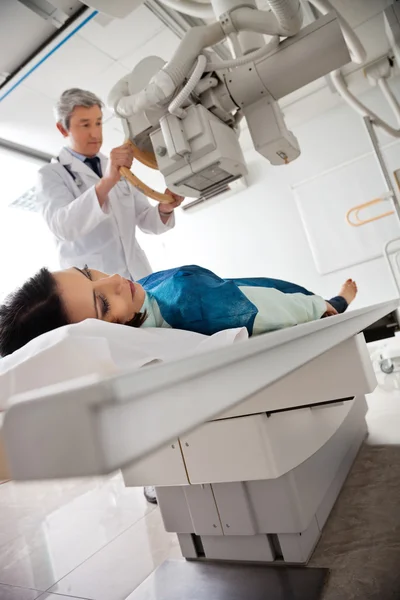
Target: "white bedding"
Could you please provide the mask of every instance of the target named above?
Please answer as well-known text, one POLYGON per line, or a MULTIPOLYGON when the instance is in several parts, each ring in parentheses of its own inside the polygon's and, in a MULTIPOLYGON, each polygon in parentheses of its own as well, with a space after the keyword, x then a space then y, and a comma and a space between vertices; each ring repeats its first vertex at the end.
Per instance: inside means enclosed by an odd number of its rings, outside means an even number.
MULTIPOLYGON (((46 378, 48 387, 27 391, 10 399, 2 427, 0 418, 0 446, 3 439, 7 453, 7 464, 14 478, 24 480, 102 475, 139 461, 169 442, 193 430, 203 423, 225 414, 243 401, 260 392, 331 349, 357 335, 367 327, 398 307, 398 301, 392 301, 252 338, 239 343, 231 342, 246 336, 245 332, 231 331, 210 338, 169 330, 148 330, 159 342, 164 338, 173 344, 156 345, 154 357, 161 361, 186 355, 180 359, 109 378, 96 375, 92 363, 92 373, 67 382, 49 385, 57 377, 47 369, 35 381, 41 385, 46 378)), ((295 407, 301 396, 284 394, 277 403, 273 392, 263 410, 284 410, 295 407)), ((141 358, 136 358, 138 366, 152 358, 149 345, 147 354, 143 343, 139 347, 141 358)), ((29 386, 19 381, 20 367, 13 369, 7 359, 8 367, 20 388, 29 386)), ((111 338, 122 326, 114 325, 111 338)), ((106 339, 108 348, 113 347, 112 339, 106 339)), ((318 393, 310 404, 319 403, 318 393)), ((127 367, 126 355, 123 355, 123 368, 127 367)), ((115 357, 111 356, 107 365, 112 366, 115 357)), ((95 341, 105 337, 98 332, 95 341)), ((146 342, 156 341, 146 335, 146 342)), ((27 369, 31 384, 33 374, 27 369)), ((75 365, 80 362, 74 354, 75 365)), ((41 364, 32 360, 31 366, 41 364)), ((4 385, 4 371, 0 383, 4 385)), ((79 350, 83 360, 85 353, 79 350)))
POLYGON ((105 376, 136 369, 157 362, 165 362, 181 358, 231 344, 238 340, 247 339, 247 329, 234 329, 221 332, 209 337, 191 332, 168 329, 138 329, 91 319, 78 324, 70 325, 47 333, 33 340, 27 345, 11 355, 0 359, 0 410, 7 408, 7 400, 13 395, 39 388, 68 381, 95 374, 105 376))

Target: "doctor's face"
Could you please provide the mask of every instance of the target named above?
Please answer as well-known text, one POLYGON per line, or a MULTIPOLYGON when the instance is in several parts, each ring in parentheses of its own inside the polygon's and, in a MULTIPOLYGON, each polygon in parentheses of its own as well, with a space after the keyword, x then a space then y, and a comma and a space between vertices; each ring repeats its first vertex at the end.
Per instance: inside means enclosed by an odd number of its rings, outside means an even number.
POLYGON ((69 130, 68 131, 58 122, 57 127, 64 137, 68 138, 71 149, 88 157, 95 156, 100 150, 102 143, 102 112, 100 106, 85 107, 76 105, 70 118, 69 130))
POLYGON ((122 324, 129 323, 142 308, 145 297, 145 292, 139 284, 131 282, 116 274, 111 276, 86 267, 82 269, 73 268, 53 273, 62 300, 71 323, 77 323, 92 318, 122 324))

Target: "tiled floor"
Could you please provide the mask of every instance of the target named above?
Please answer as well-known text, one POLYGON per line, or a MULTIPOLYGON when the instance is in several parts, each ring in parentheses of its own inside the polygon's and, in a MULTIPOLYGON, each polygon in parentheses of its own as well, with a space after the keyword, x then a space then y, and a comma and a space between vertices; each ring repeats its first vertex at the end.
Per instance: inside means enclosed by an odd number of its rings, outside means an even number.
POLYGON ((117 475, 108 479, 50 483, 26 484, 6 483, 0 487, 0 600, 63 600, 63 593, 68 599, 77 598, 100 600, 124 600, 151 571, 168 557, 179 557, 179 552, 175 536, 165 533, 158 510, 146 502, 141 489, 125 488, 121 476, 117 475))
MULTIPOLYGON (((7 483, 0 486, 0 600, 125 600, 150 572, 167 558, 180 556, 175 536, 164 531, 158 509, 146 503, 141 489, 125 488, 120 474, 106 479, 30 484, 7 483)), ((378 373, 380 387, 368 399, 370 410, 368 417, 371 443, 400 443, 400 373, 388 376, 378 373)))

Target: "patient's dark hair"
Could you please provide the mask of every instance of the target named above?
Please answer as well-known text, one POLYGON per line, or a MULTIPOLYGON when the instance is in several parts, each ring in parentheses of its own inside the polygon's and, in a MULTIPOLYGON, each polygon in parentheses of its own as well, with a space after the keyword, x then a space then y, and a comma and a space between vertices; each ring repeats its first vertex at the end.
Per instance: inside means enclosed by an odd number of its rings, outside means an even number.
POLYGON ((68 324, 69 320, 58 292, 56 281, 48 269, 42 268, 37 274, 24 283, 22 287, 12 293, 0 307, 0 356, 9 355, 40 335, 68 324))
MULTIPOLYGON (((45 333, 71 323, 59 294, 56 281, 48 269, 42 268, 36 275, 25 282, 23 286, 10 295, 0 307, 0 356, 9 355, 25 345, 33 339, 45 333)), ((127 325, 135 327, 140 327, 146 319, 147 315, 145 311, 136 315, 127 325)))

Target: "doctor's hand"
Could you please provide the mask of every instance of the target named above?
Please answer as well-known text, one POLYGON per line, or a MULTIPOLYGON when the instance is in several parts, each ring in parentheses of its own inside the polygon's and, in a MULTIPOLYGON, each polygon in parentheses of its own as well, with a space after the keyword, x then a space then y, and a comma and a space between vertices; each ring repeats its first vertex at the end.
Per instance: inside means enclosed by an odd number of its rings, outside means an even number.
POLYGON ((121 146, 115 148, 111 151, 109 160, 105 174, 104 178, 114 185, 119 181, 120 177, 119 171, 120 167, 124 167, 131 168, 134 157, 134 151, 132 145, 128 143, 126 143, 121 146))
POLYGON ((166 189, 164 193, 170 196, 174 199, 174 201, 168 204, 159 204, 159 209, 160 215, 162 215, 169 216, 173 211, 173 210, 181 205, 185 198, 185 197, 179 195, 175 193, 168 189, 166 189))
POLYGON ((127 143, 112 150, 110 156, 104 176, 101 179, 95 186, 96 193, 100 206, 103 207, 107 200, 109 191, 117 184, 120 179, 120 175, 119 171, 120 167, 126 167, 130 169, 133 161, 133 147, 127 143))

